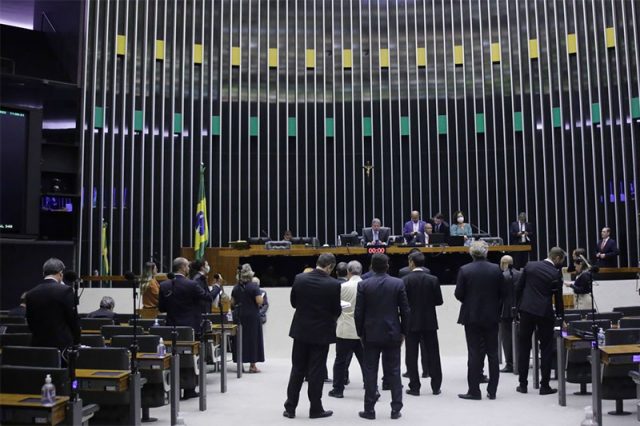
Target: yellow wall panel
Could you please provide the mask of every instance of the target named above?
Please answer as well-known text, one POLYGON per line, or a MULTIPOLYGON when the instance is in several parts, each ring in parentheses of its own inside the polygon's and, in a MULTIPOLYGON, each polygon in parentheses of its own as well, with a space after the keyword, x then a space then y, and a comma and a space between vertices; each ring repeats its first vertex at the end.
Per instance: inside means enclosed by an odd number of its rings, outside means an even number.
POLYGON ((240 47, 232 47, 231 56, 231 65, 234 66, 240 66, 241 64, 241 51, 240 47))
POLYGON ((306 49, 306 50, 305 60, 306 68, 315 68, 316 64, 316 57, 315 50, 313 49, 306 49))
POLYGON ((269 57, 268 55, 269 63, 269 67, 272 68, 277 68, 278 66, 278 49, 276 48, 269 48, 269 57))
POLYGON ((611 48, 615 47, 616 43, 616 39, 615 28, 613 27, 608 27, 605 32, 606 46, 607 48, 611 48))
POLYGON ((426 65, 426 48, 417 48, 416 51, 416 63, 418 67, 425 67, 426 65))
POLYGON ((352 68, 353 59, 352 58, 352 50, 350 49, 344 49, 343 52, 343 67, 346 68, 352 68))
POLYGON ((577 37, 575 33, 569 33, 571 34, 567 34, 567 38, 566 42, 567 46, 567 52, 570 54, 576 54, 577 52, 577 37))
POLYGON ((454 61, 455 65, 462 65, 464 62, 464 50, 462 45, 455 45, 454 48, 454 61))
POLYGON ((160 60, 164 60, 165 58, 165 44, 164 40, 156 40, 155 45, 156 51, 155 55, 155 59, 160 60))
POLYGON ((379 57, 380 67, 383 68, 388 68, 389 66, 390 61, 389 56, 389 49, 385 48, 381 48, 379 53, 379 57))
POLYGON ((535 59, 539 58, 539 54, 538 41, 537 39, 530 39, 529 42, 529 55, 530 59, 535 59))
POLYGON ((122 35, 118 35, 117 38, 117 42, 116 46, 118 55, 126 55, 126 36, 122 35))
POLYGON ((203 48, 202 44, 194 44, 193 49, 193 59, 194 63, 198 64, 202 64, 203 60, 203 48))
POLYGON ((493 63, 497 63, 501 61, 501 48, 500 43, 492 43, 491 46, 491 59, 493 63))

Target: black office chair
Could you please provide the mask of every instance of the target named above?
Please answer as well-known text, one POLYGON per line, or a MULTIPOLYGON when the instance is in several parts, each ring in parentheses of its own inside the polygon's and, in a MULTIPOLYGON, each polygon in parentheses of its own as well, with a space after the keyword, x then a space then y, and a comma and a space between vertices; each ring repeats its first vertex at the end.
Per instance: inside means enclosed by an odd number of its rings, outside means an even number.
POLYGON ((158 319, 162 319, 166 320, 167 316, 167 314, 165 313, 159 313, 157 316, 158 319))
POLYGON ((8 324, 4 324, 1 326, 6 327, 5 332, 5 334, 7 334, 32 333, 28 325, 24 323, 23 324, 9 323, 8 324))
MULTIPOLYGON (((110 325, 106 325, 101 327, 101 333, 105 339, 109 339, 116 335, 132 335, 134 332, 134 327, 130 326, 110 325)), ((138 326, 136 334, 143 335, 144 331, 142 327, 138 326)))
POLYGON ((115 324, 129 324, 130 322, 133 318, 133 314, 116 314, 115 320, 115 324))
POLYGON ((97 330, 97 331, 101 330, 101 327, 107 325, 114 325, 114 320, 107 318, 80 318, 80 326, 82 330, 97 330))
MULTIPOLYGON (((80 396, 84 402, 98 404, 101 408, 100 412, 95 415, 94 422, 102 424, 116 424, 125 425, 129 423, 130 394, 130 389, 123 392, 113 392, 94 390, 84 390, 80 389, 80 396)), ((80 348, 76 364, 76 369, 109 370, 130 370, 130 355, 128 350, 124 348, 112 348, 80 348)))
MULTIPOLYGON (((148 417, 148 409, 165 405, 167 393, 170 389, 169 371, 147 370, 141 370, 141 377, 145 378, 146 382, 142 389, 142 395, 141 404, 144 410, 147 410, 145 417, 148 417)), ((160 336, 154 335, 137 336, 138 351, 142 353, 155 353, 160 340, 160 336)), ((129 335, 123 335, 119 336, 113 336, 111 342, 111 347, 129 348, 133 342, 133 336, 129 335)))
MULTIPOLYGON (((172 337, 171 334, 174 327, 170 326, 154 326, 149 328, 149 334, 158 336, 162 337, 165 342, 171 342, 172 337)), ((194 331, 192 327, 184 326, 175 326, 176 330, 178 334, 177 339, 179 341, 194 341, 195 337, 194 331)))
POLYGON ((569 314, 578 314, 583 318, 585 318, 587 314, 591 313, 592 312, 591 309, 565 309, 564 312, 565 316, 569 314))
MULTIPOLYGON (((197 385, 197 360, 195 355, 186 355, 184 354, 180 356, 180 387, 188 389, 195 388, 197 385)), ((159 326, 149 328, 149 334, 162 337, 165 343, 172 341, 171 333, 173 328, 172 326, 159 326)), ((195 335, 193 328, 185 326, 179 326, 175 327, 178 334, 177 339, 179 341, 194 341, 195 335)), ((168 346, 167 351, 171 350, 168 346)))
MULTIPOLYGON (((157 326, 165 326, 166 324, 166 320, 162 319, 139 319, 137 320, 138 326, 142 327, 145 331, 149 331, 150 327, 157 326)), ((133 322, 133 319, 129 321, 129 325, 132 326, 134 321, 133 322)))
POLYGON ((59 349, 55 348, 12 346, 4 346, 2 352, 2 365, 24 366, 41 367, 61 368, 61 357, 59 349))
POLYGON ((625 306, 621 307, 615 307, 611 310, 613 311, 622 313, 624 317, 631 317, 640 316, 640 306, 625 306))
POLYGON ((67 368, 40 367, 26 366, 2 365, 0 368, 0 393, 27 394, 32 394, 39 395, 47 374, 51 376, 52 382, 56 388, 57 395, 68 396, 70 388, 70 382, 67 368))
POLYGON ((566 314, 565 312, 564 318, 564 322, 568 323, 574 321, 579 321, 583 318, 582 317, 580 314, 566 314))
POLYGON ((30 333, 15 333, 13 334, 0 334, 0 347, 9 346, 31 346, 32 334, 30 333))
POLYGON ((27 318, 21 317, 17 317, 4 316, 0 317, 0 324, 4 325, 11 324, 27 324, 26 319, 27 318))
POLYGON ((592 318, 599 319, 607 319, 611 321, 613 325, 618 324, 618 322, 623 316, 623 314, 619 312, 602 312, 598 313, 592 314, 587 314, 587 315, 586 319, 590 321, 592 318))
MULTIPOLYGON (((585 332, 591 332, 593 321, 581 320, 579 321, 573 321, 569 323, 567 330, 569 335, 576 335, 585 332)), ((604 319, 595 320, 596 327, 606 330, 610 329, 612 325, 610 320, 604 319)))
MULTIPOLYGON (((635 363, 627 364, 605 364, 603 368, 602 377, 602 399, 607 400, 615 400, 616 410, 608 413, 611 415, 627 415, 631 413, 623 411, 623 401, 626 399, 637 399, 636 385, 632 378, 628 375, 629 371, 636 369, 635 363)), ((605 331, 605 346, 632 344, 640 344, 640 328, 628 328, 624 329, 611 329, 605 331)))
POLYGON ((619 328, 640 328, 640 317, 624 317, 620 319, 619 324, 619 328))
POLYGON ((103 336, 99 334, 82 334, 80 338, 80 343, 84 346, 102 348, 100 347, 105 347, 105 340, 103 336))

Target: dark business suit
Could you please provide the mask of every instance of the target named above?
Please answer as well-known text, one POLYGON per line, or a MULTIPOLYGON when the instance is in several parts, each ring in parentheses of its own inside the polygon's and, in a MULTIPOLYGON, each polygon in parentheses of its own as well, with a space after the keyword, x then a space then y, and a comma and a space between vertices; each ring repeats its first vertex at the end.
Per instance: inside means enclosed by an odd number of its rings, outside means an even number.
POLYGON ((22 305, 15 307, 8 311, 7 316, 12 317, 20 317, 25 318, 26 316, 26 306, 22 305))
POLYGON ((290 304, 296 310, 291 324, 289 335, 294 339, 292 353, 292 366, 287 391, 287 399, 283 407, 289 412, 294 412, 298 404, 300 390, 306 376, 308 383, 308 395, 310 402, 310 414, 316 414, 324 411, 321 401, 329 344, 336 342, 336 331, 337 319, 341 313, 340 297, 341 286, 339 281, 331 277, 324 271, 317 268, 310 272, 299 274, 295 277, 290 296, 290 304))
MULTIPOLYGON (((409 267, 408 266, 400 269, 398 273, 398 278, 403 278, 408 275, 411 271, 409 267)), ((431 274, 431 272, 428 268, 423 266, 422 269, 422 270, 428 274, 431 274)))
POLYGON ((427 370, 431 378, 431 386, 433 391, 439 391, 442 380, 442 373, 437 332, 438 326, 436 311, 436 307, 443 304, 442 295, 438 278, 427 273, 421 268, 417 268, 403 278, 411 313, 409 324, 409 331, 406 337, 406 364, 410 379, 409 388, 413 390, 420 390, 421 385, 417 368, 418 346, 421 346, 423 363, 427 362, 427 370))
POLYGON ((377 398, 377 380, 379 360, 382 354, 383 372, 385 379, 391 390, 391 409, 398 412, 402 407, 402 386, 400 374, 400 349, 403 338, 408 333, 410 310, 403 281, 397 278, 392 277, 385 273, 375 273, 372 277, 360 282, 358 286, 358 292, 354 314, 357 332, 363 343, 364 349, 364 376, 365 390, 364 407, 366 412, 373 412, 377 398))
POLYGON ((28 292, 26 296, 26 318, 32 334, 32 347, 56 347, 62 351, 80 340, 80 329, 78 317, 75 308, 75 297, 72 287, 59 283, 55 280, 49 278, 28 292))
POLYGON ((433 226, 433 233, 448 235, 450 234, 450 229, 448 225, 444 222, 438 225, 434 221, 433 226))
MULTIPOLYGON (((510 228, 511 244, 516 245, 530 245, 533 247, 534 240, 533 227, 529 222, 524 222, 524 229, 528 234, 523 243, 522 237, 517 235, 521 230, 521 222, 515 221, 511 223, 510 228)), ((529 260, 529 252, 525 251, 520 251, 512 253, 514 260, 514 267, 521 270, 529 260)))
MULTIPOLYGON (((414 221, 410 220, 405 223, 405 224, 403 228, 403 235, 407 244, 409 244, 413 241, 415 236, 413 234, 414 230, 413 229, 413 222, 414 221)), ((426 223, 422 220, 420 220, 416 223, 418 223, 418 235, 420 232, 424 232, 424 227, 426 223)))
POLYGON ((553 330, 556 317, 563 317, 562 279, 560 270, 548 260, 529 262, 523 270, 516 287, 516 304, 520 313, 518 357, 519 380, 521 385, 526 387, 528 383, 529 358, 532 344, 532 337, 535 329, 540 340, 541 362, 541 386, 548 386, 550 378, 550 372, 552 363, 553 343, 553 330), (553 310, 552 298, 555 294, 556 310, 553 310))
POLYGON ((464 325, 468 351, 468 393, 477 396, 481 396, 479 385, 481 378, 485 355, 488 359, 489 369, 489 383, 486 391, 491 395, 495 395, 499 381, 498 336, 498 328, 501 304, 503 296, 503 274, 499 267, 483 259, 474 261, 461 267, 458 274, 455 292, 455 297, 462 303, 458 320, 459 323, 464 325))
POLYGON ((596 265, 602 267, 617 267, 617 261, 616 259, 619 254, 619 250, 615 240, 608 238, 603 248, 602 244, 602 240, 599 240, 596 247, 596 254, 602 253, 606 256, 602 259, 597 257, 596 265))
POLYGON ((167 312, 166 324, 170 326, 174 325, 179 326, 188 326, 193 328, 195 333, 199 336, 201 329, 201 323, 202 303, 207 302, 211 303, 211 297, 195 282, 186 278, 184 275, 177 274, 173 280, 166 280, 160 284, 159 302, 158 307, 160 312, 167 312))
MULTIPOLYGON (((378 236, 377 240, 381 243, 387 243, 388 239, 390 235, 390 229, 386 227, 381 227, 378 231, 378 236)), ((363 228, 363 240, 364 244, 375 242, 372 228, 363 228)))
POLYGON ((207 280, 207 276, 199 272, 193 276, 193 280, 198 284, 209 297, 209 300, 204 300, 201 304, 202 312, 207 314, 211 313, 213 300, 218 296, 221 290, 219 286, 214 286, 212 290, 209 290, 209 286, 207 280))
POLYGON ((88 314, 87 313, 87 318, 105 318, 114 320, 116 316, 116 313, 109 309, 101 308, 99 309, 88 314))
POLYGON ((500 330, 501 330, 503 350, 505 355, 505 367, 509 368, 513 368, 513 342, 512 335, 513 315, 512 310, 515 305, 515 286, 521 274, 518 270, 512 268, 503 272, 504 280, 504 287, 501 314, 500 330))

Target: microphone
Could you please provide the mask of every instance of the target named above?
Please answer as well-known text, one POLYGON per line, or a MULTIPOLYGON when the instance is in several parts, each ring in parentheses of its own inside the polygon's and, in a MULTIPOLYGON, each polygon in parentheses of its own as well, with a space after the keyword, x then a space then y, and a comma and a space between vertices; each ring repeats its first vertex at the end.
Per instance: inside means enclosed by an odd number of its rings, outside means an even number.
POLYGON ((271 239, 270 238, 268 234, 265 230, 262 229, 261 231, 261 235, 267 238, 267 239, 271 239))
POLYGON ((583 255, 579 255, 579 257, 585 264, 590 272, 595 272, 596 274, 599 270, 599 267, 597 266, 592 266, 588 261, 583 255))
POLYGON ((71 286, 77 282, 79 277, 77 273, 73 270, 69 270, 64 272, 62 281, 66 284, 71 286))

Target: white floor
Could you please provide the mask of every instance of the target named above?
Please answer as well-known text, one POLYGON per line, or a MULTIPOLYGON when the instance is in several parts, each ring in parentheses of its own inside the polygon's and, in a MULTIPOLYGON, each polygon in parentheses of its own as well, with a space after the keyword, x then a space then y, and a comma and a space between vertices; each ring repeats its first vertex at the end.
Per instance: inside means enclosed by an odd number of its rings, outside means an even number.
MULTIPOLYGON (((571 393, 578 390, 578 385, 568 384, 567 407, 560 407, 557 402, 557 395, 540 396, 532 388, 527 395, 516 393, 517 379, 513 374, 501 374, 497 399, 492 401, 483 396, 483 401, 469 401, 458 399, 457 394, 466 391, 466 357, 450 357, 443 358, 443 377, 442 394, 438 396, 431 395, 427 379, 423 379, 422 395, 418 397, 403 395, 403 417, 397 421, 390 420, 390 392, 384 392, 376 407, 378 422, 391 423, 443 425, 530 426, 579 426, 583 417, 583 407, 591 404, 590 396, 575 396, 571 393)), ((296 419, 290 420, 282 417, 290 363, 288 359, 273 359, 260 366, 262 374, 246 374, 240 379, 235 378, 235 367, 230 368, 228 393, 220 394, 219 375, 210 373, 208 377, 208 411, 199 412, 197 399, 181 402, 181 413, 186 425, 208 425, 219 421, 229 425, 281 425, 286 423, 309 422, 308 413, 309 406, 305 386, 302 391, 296 419)), ((332 385, 325 385, 323 392, 323 406, 335 412, 331 418, 312 420, 317 423, 343 425, 366 421, 358 417, 358 411, 363 410, 363 393, 361 376, 356 363, 350 369, 352 383, 345 389, 345 399, 337 399, 326 396, 332 385)), ((625 409, 632 412, 631 416, 615 417, 605 414, 603 425, 637 425, 635 401, 625 401, 625 409)), ((160 419, 156 425, 169 425, 169 406, 151 410, 151 415, 160 419)), ((615 409, 613 401, 603 401, 603 412, 615 409)), ((403 379, 405 389, 408 379, 403 379)))

